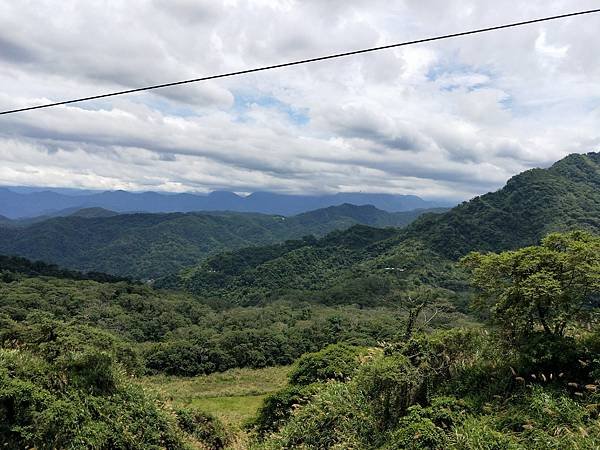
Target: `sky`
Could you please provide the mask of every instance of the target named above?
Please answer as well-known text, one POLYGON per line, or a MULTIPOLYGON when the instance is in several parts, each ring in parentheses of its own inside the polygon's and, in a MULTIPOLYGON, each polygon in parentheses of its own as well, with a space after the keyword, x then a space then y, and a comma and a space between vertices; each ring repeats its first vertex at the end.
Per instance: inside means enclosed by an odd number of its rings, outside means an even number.
MULTIPOLYGON (((205 192, 224 189, 239 192, 269 191, 287 193, 377 192, 418 195, 427 199, 462 200, 500 188, 513 175, 532 167, 546 167, 568 154, 600 151, 600 44, 598 40, 600 13, 520 28, 460 38, 97 101, 0 116, 0 185, 50 186, 75 188, 205 192)), ((0 0, 0 110, 5 110, 113 91, 210 75, 541 17, 600 7, 600 0, 245 0, 85 0, 0 0)))

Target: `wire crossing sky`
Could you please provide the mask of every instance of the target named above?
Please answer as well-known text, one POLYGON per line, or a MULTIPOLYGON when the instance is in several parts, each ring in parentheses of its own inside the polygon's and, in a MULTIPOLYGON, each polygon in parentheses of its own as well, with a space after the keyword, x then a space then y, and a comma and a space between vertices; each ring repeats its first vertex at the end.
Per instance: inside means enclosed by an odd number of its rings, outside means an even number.
POLYGON ((334 0, 91 0, 37 0, 33 3, 0 0, 0 112, 0 186, 37 186, 109 190, 184 192, 228 191, 246 193, 266 191, 293 194, 329 194, 339 192, 410 194, 433 200, 462 201, 503 186, 512 175, 536 167, 546 167, 569 154, 600 150, 600 60, 597 56, 600 0, 334 0), (66 106, 45 107, 55 102, 66 106))
POLYGON ((600 9, 592 9, 535 19, 466 31, 432 37, 364 49, 289 62, 256 68, 237 71, 180 81, 161 84, 102 94, 40 105, 4 111, 0 112, 0 115, 4 115, 82 102, 152 90, 224 78, 304 64, 367 53, 408 46, 417 44, 437 41, 459 37, 506 29, 573 17, 599 13, 600 9))

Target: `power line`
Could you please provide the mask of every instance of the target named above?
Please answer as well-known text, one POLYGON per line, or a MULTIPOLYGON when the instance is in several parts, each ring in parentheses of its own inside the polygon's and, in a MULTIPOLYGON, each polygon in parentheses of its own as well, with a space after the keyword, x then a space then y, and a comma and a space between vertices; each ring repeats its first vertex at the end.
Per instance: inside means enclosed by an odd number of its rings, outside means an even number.
POLYGON ((312 58, 256 68, 179 81, 114 92, 35 106, 28 107, 0 112, 0 115, 4 115, 33 110, 93 100, 151 90, 223 78, 298 65, 344 57, 395 48, 453 38, 533 24, 572 17, 586 15, 600 12, 600 9, 593 9, 524 21, 444 35, 403 42, 381 46, 312 58))

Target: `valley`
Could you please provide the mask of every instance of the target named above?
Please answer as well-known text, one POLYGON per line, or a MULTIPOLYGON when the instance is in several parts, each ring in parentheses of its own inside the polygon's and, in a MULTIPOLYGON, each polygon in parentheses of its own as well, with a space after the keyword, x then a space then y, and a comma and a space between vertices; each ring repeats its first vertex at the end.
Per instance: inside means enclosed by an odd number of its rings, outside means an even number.
POLYGON ((572 155, 546 169, 536 169, 514 176, 502 190, 477 197, 448 211, 426 210, 390 213, 368 206, 341 205, 288 217, 246 213, 115 214, 92 209, 28 223, 0 225, 1 252, 40 259, 48 263, 8 256, 0 257, 0 414, 4 414, 0 434, 9 445, 48 442, 61 449, 79 441, 98 442, 98 447, 167 448, 383 448, 476 448, 481 438, 499 448, 564 448, 565 442, 577 442, 578 448, 593 448, 598 442, 600 355, 598 300, 600 281, 600 154, 572 155))

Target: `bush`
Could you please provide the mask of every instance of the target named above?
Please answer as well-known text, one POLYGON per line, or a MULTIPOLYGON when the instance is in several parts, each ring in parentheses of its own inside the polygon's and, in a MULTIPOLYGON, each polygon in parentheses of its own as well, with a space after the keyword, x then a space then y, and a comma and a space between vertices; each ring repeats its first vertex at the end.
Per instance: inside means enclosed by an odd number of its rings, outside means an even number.
POLYGON ((146 395, 140 387, 119 376, 119 370, 105 353, 88 353, 68 359, 72 364, 54 363, 24 350, 10 350, 0 349, 0 441, 8 448, 37 448, 41 450, 60 448, 93 448, 102 449, 125 448, 133 450, 152 449, 184 449, 184 444, 179 430, 169 417, 158 406, 154 400, 146 395))
MULTIPOLYGON (((130 374, 141 374, 143 370, 142 360, 139 354, 130 343, 119 338, 108 332, 85 325, 72 325, 57 321, 45 314, 35 313, 29 316, 25 322, 8 322, 4 328, 0 330, 0 344, 5 348, 20 348, 25 347, 31 352, 51 362, 56 362, 62 357, 71 358, 98 351, 106 353, 107 357, 118 363, 130 374)), ((65 359, 64 364, 70 364, 65 359)), ((71 363, 76 363, 73 359, 71 363)))
POLYGON ((359 366, 359 356, 360 352, 358 348, 349 346, 345 344, 337 344, 328 346, 319 352, 306 354, 299 358, 290 374, 290 383, 296 385, 308 385, 316 382, 332 380, 341 381, 345 381, 353 376, 359 366))
POLYGON ((152 347, 146 354, 146 365, 152 372, 161 372, 170 375, 192 376, 202 374, 211 373, 217 370, 218 366, 215 362, 215 358, 212 352, 203 345, 198 343, 182 341, 174 341, 172 342, 158 344, 152 347))
POLYGON ((520 345, 519 352, 519 369, 526 373, 555 373, 566 372, 575 377, 579 366, 577 361, 580 357, 578 346, 576 340, 571 337, 564 337, 549 335, 542 333, 533 333, 525 342, 520 345))
POLYGON ((61 359, 60 368, 68 373, 70 384, 84 391, 95 395, 112 393, 117 389, 118 377, 111 356, 105 352, 91 351, 83 353, 70 354, 61 359))
POLYGON ((278 430, 291 416, 295 409, 307 403, 324 385, 316 383, 306 386, 300 386, 290 385, 279 391, 266 397, 256 416, 252 421, 248 423, 248 428, 255 431, 260 438, 278 430))
POLYGON ((264 449, 302 448, 309 449, 363 449, 371 447, 372 440, 375 435, 375 429, 373 420, 360 393, 356 391, 350 383, 330 382, 307 405, 297 410, 280 432, 272 436, 258 447, 264 449))
POLYGON ((444 432, 433 423, 430 419, 424 418, 417 419, 411 418, 407 418, 401 422, 399 429, 392 434, 387 444, 382 448, 385 450, 439 450, 447 448, 447 438, 444 432))
POLYGON ((518 446, 516 443, 508 434, 499 432, 489 423, 489 418, 468 418, 452 432, 452 441, 451 448, 458 450, 471 450, 475 449, 482 450, 519 450, 523 447, 518 446))
POLYGON ((206 446, 209 450, 220 450, 226 447, 231 440, 231 436, 229 432, 222 423, 221 421, 212 415, 196 409, 178 409, 176 413, 178 424, 181 429, 192 436, 206 446))
POLYGON ((409 406, 413 405, 416 399, 423 380, 422 375, 410 362, 408 358, 401 356, 383 356, 362 367, 356 378, 357 387, 365 399, 380 431, 390 430, 396 427, 400 418, 405 414, 409 406))

